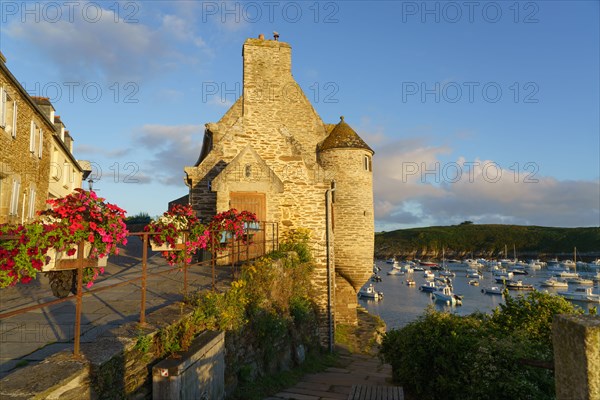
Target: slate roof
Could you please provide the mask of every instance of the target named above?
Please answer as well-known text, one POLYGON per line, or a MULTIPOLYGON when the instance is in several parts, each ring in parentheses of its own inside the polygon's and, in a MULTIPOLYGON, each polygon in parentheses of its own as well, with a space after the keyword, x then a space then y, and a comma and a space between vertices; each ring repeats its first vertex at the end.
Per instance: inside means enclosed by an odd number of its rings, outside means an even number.
POLYGON ((352 148, 365 149, 374 152, 345 121, 342 115, 338 124, 334 126, 327 137, 320 146, 320 151, 337 148, 352 148))

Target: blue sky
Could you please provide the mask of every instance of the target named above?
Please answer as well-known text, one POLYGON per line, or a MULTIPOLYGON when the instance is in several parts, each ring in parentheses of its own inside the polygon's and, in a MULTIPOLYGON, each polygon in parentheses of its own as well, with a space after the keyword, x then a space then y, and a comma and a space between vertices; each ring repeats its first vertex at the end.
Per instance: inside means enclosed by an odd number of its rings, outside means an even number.
POLYGON ((3 1, 0 6, 0 49, 7 58, 7 66, 31 94, 49 97, 75 139, 75 157, 92 161, 99 194, 127 210, 130 216, 143 211, 156 216, 165 210, 167 202, 187 193, 182 167, 194 164, 199 154, 205 123, 218 121, 241 91, 242 65, 241 50, 244 39, 263 33, 269 39, 275 29, 292 47, 293 74, 325 123, 336 123, 341 115, 375 149, 374 170, 376 230, 421 226, 455 224, 468 219, 477 223, 508 223, 553 226, 600 226, 600 108, 599 1, 513 1, 441 2, 383 1, 261 2, 161 1, 39 2, 3 1))

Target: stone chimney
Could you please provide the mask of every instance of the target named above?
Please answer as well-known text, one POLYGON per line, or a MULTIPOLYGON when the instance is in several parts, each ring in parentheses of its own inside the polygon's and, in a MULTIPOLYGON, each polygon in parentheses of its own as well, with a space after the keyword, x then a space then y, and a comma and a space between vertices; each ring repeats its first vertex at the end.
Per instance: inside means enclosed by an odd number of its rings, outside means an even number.
POLYGON ((243 107, 244 116, 248 114, 254 106, 264 106, 266 102, 276 101, 282 93, 287 85, 295 83, 291 73, 291 46, 283 42, 272 40, 264 40, 264 35, 263 38, 251 38, 246 40, 243 46, 243 94, 244 98, 243 107))

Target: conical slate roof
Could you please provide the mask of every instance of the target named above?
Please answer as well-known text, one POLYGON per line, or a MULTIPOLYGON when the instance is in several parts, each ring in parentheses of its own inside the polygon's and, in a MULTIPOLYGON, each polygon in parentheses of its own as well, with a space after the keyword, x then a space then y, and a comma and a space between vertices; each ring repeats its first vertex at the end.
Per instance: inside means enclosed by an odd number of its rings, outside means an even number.
POLYGON ((372 152, 374 152, 345 121, 343 116, 341 116, 340 121, 331 131, 330 133, 320 146, 320 151, 337 148, 355 148, 366 149, 372 152))

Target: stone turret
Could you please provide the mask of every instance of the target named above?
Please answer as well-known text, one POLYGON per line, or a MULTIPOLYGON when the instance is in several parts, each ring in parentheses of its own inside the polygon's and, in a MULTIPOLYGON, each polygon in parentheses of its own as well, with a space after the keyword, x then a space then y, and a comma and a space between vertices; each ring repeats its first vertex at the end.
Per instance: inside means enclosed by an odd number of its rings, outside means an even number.
POLYGON ((335 184, 333 211, 333 223, 336 281, 336 320, 352 324, 356 324, 356 293, 367 281, 372 273, 374 245, 374 229, 372 175, 372 161, 373 151, 342 118, 319 147, 319 157, 324 169, 332 171, 335 184))

